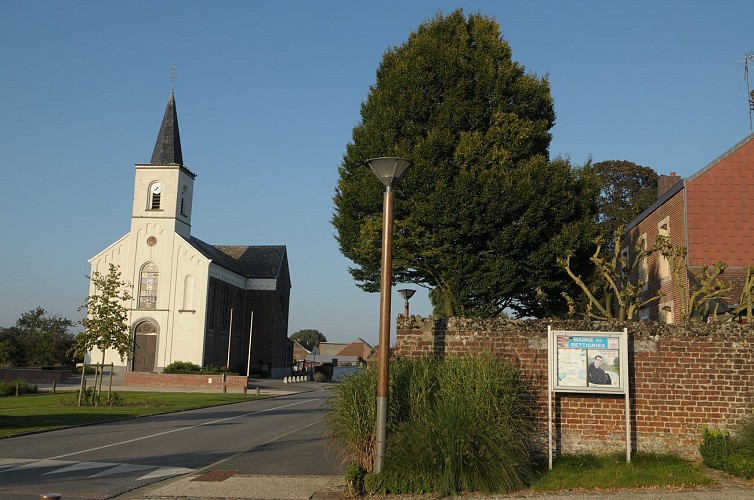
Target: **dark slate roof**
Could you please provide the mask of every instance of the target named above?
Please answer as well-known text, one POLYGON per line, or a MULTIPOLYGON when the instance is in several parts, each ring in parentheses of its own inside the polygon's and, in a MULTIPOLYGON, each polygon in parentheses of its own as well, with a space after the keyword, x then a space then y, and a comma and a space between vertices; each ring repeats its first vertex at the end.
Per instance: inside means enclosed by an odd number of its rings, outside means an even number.
POLYGON ((248 278, 281 278, 286 268, 285 263, 287 258, 285 245, 255 246, 231 246, 211 245, 191 235, 190 244, 206 257, 221 266, 248 278))
POLYGON ((624 230, 624 233, 627 233, 635 227, 642 221, 661 206, 682 189, 685 188, 685 182, 682 178, 651 205, 651 206, 646 209, 627 225, 624 230))
POLYGON ((155 165, 172 165, 174 164, 183 165, 182 153, 175 100, 172 92, 171 92, 155 146, 151 158, 150 164, 155 165))

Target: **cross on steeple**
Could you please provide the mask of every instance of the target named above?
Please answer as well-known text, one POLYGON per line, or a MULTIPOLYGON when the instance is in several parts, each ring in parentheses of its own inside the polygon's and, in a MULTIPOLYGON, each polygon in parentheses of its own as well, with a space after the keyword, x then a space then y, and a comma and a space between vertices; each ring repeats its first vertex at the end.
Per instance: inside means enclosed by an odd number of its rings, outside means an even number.
POLYGON ((171 93, 175 92, 174 91, 175 82, 178 78, 176 68, 176 64, 177 63, 173 62, 172 67, 172 72, 170 77, 169 78, 171 81, 171 93))

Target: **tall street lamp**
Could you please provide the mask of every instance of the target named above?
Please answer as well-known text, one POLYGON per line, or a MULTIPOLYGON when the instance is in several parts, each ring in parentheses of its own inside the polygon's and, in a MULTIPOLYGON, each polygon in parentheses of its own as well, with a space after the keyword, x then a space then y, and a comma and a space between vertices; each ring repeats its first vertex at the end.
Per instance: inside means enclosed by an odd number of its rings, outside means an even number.
POLYGON ((410 160, 394 157, 383 157, 367 160, 366 163, 386 188, 384 196, 382 246, 380 302, 379 340, 378 361, 378 377, 376 393, 376 452, 373 469, 375 473, 381 473, 385 451, 387 434, 386 429, 388 401, 390 326, 392 279, 392 242, 393 208, 394 202, 392 189, 403 176, 411 164, 410 160))
POLYGON ((404 301, 404 317, 407 318, 409 317, 409 300, 414 294, 416 290, 410 289, 401 289, 397 291, 403 297, 404 301))

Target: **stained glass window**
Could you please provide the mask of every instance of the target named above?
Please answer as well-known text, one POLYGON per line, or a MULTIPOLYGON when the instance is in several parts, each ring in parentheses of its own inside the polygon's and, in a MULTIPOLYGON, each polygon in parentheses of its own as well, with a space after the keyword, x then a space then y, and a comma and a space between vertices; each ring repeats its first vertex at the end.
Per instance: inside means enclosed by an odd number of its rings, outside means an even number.
POLYGON ((139 309, 156 309, 159 273, 158 266, 152 263, 147 263, 141 268, 139 283, 139 294, 138 305, 139 309))

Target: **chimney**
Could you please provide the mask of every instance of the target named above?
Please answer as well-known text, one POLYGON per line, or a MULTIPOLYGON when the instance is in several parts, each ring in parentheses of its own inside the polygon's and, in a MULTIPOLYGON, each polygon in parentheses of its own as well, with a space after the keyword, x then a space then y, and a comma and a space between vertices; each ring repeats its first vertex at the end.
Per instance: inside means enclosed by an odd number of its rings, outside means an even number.
POLYGON ((664 195, 668 191, 676 184, 682 180, 681 177, 677 176, 675 172, 671 172, 670 175, 662 175, 658 176, 657 187, 658 185, 658 192, 657 197, 658 199, 664 195))

